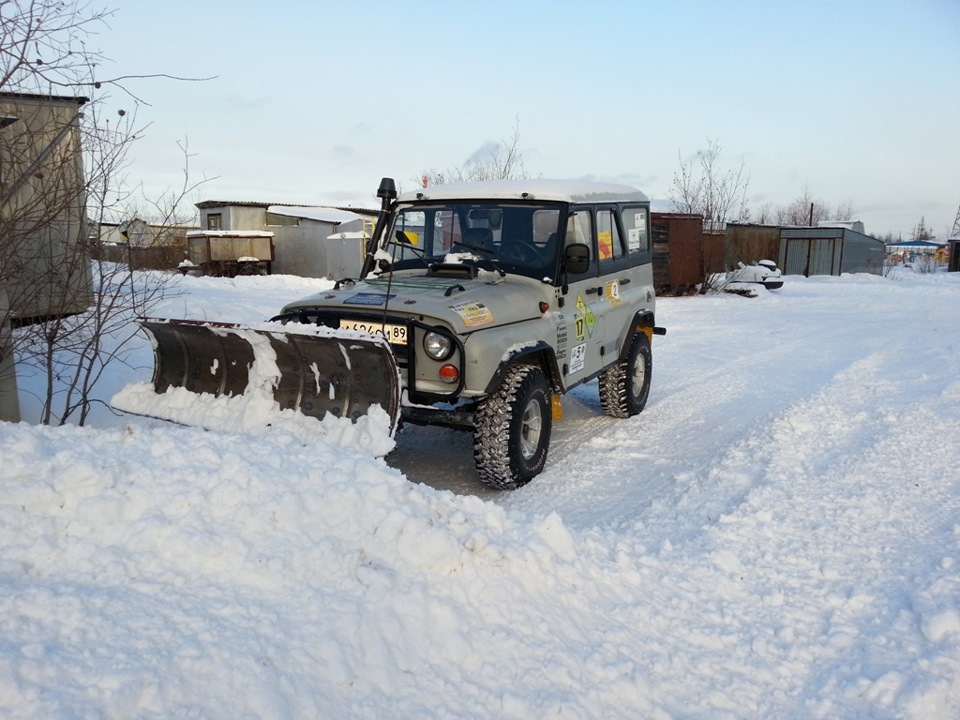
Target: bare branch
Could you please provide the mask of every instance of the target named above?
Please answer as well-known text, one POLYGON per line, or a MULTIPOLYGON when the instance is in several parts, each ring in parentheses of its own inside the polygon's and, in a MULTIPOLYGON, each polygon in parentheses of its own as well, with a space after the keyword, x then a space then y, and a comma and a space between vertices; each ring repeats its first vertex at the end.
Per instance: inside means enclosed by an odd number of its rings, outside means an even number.
POLYGON ((519 117, 516 117, 511 137, 495 142, 486 143, 460 166, 451 167, 444 171, 432 169, 421 173, 414 181, 419 185, 438 185, 451 182, 481 181, 495 179, 523 179, 529 177, 525 170, 520 145, 519 117))

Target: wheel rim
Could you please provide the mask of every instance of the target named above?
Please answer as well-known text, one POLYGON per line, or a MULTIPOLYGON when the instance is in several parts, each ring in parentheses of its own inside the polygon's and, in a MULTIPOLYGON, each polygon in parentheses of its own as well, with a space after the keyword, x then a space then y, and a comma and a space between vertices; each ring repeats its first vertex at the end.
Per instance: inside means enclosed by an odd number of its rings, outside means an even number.
POLYGON ((632 370, 631 387, 631 391, 634 398, 638 398, 642 391, 644 384, 646 371, 644 357, 639 352, 635 358, 632 370))
POLYGON ((543 418, 540 405, 536 400, 531 400, 524 409, 520 437, 520 449, 524 459, 529 460, 536 454, 541 438, 543 418))

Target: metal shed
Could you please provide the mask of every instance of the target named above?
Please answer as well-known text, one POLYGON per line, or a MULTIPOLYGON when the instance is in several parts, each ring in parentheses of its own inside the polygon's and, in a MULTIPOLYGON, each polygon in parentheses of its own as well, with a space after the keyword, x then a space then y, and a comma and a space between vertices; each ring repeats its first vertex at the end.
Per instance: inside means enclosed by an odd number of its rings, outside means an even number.
POLYGON ((724 238, 723 233, 709 232, 705 230, 702 216, 682 213, 651 212, 651 228, 653 244, 653 267, 654 283, 658 293, 684 293, 704 281, 704 273, 723 272, 724 238))
POLYGON ((779 265, 784 274, 801 275, 839 275, 843 273, 861 273, 882 274, 885 249, 883 241, 845 227, 791 227, 780 231, 779 265))

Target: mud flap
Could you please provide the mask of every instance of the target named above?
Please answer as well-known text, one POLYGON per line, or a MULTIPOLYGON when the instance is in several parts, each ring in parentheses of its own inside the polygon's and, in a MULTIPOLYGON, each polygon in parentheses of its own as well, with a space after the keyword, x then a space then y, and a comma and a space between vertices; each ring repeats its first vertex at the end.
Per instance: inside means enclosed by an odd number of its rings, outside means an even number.
MULTIPOLYGON (((304 325, 270 326, 251 326, 183 320, 142 319, 138 322, 152 337, 155 356, 153 391, 161 397, 171 389, 182 388, 193 394, 232 398, 259 392, 270 392, 280 411, 290 410, 322 420, 326 414, 355 421, 368 413, 372 406, 379 405, 390 417, 391 431, 395 429, 400 410, 400 382, 397 364, 389 344, 381 338, 353 331, 341 331, 304 325)), ((177 422, 184 422, 157 402, 130 411, 177 422)))

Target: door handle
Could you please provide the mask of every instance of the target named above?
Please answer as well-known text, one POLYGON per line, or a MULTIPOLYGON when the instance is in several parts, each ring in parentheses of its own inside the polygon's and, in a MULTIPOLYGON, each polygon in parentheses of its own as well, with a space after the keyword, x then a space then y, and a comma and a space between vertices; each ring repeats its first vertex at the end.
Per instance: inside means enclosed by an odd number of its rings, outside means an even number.
POLYGON ((586 294, 595 294, 599 291, 597 290, 599 289, 592 287, 585 289, 586 294))
POLYGON ((629 278, 623 278, 619 280, 619 284, 624 285, 629 284, 632 280, 629 278))

